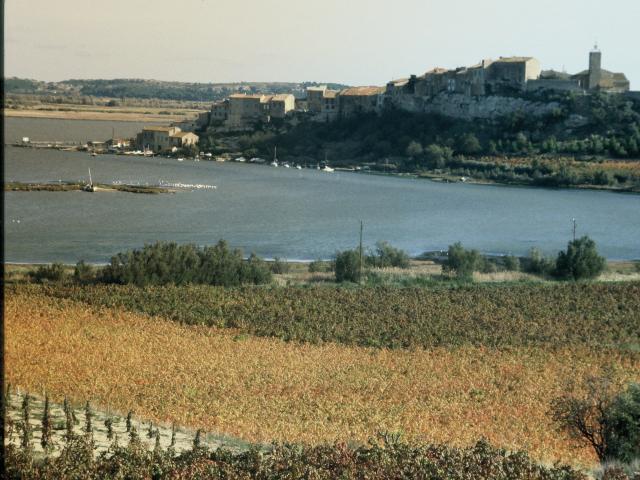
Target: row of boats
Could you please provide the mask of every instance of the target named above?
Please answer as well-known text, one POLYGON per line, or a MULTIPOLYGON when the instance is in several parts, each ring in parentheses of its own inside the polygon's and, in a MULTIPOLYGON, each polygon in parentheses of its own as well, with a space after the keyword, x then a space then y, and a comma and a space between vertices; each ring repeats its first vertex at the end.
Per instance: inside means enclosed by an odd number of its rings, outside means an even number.
MULTIPOLYGON (((277 147, 274 147, 274 155, 273 159, 269 164, 270 166, 275 167, 292 168, 292 165, 286 162, 279 163, 277 157, 277 147)), ((336 170, 326 165, 326 157, 325 160, 325 166, 321 168, 320 164, 316 164, 316 169, 326 172, 333 172, 336 170)), ((262 164, 266 163, 266 160, 258 157, 254 157, 248 160, 249 163, 253 163, 262 164)), ((246 157, 237 157, 234 161, 242 163, 247 162, 246 157)), ((301 164, 294 164, 293 168, 300 170, 303 168, 301 164)))
MULTIPOLYGON (((300 170, 304 168, 309 168, 303 166, 299 164, 295 164, 291 165, 290 163, 286 162, 279 163, 275 158, 274 160, 268 164, 273 167, 294 168, 300 170)), ((266 163, 266 160, 258 157, 255 157, 248 160, 249 163, 264 164, 266 163)), ((319 164, 317 164, 315 169, 327 172, 333 172, 336 170, 326 165, 321 168, 319 164)), ((243 157, 239 157, 233 160, 242 163, 247 162, 247 159, 243 157)))

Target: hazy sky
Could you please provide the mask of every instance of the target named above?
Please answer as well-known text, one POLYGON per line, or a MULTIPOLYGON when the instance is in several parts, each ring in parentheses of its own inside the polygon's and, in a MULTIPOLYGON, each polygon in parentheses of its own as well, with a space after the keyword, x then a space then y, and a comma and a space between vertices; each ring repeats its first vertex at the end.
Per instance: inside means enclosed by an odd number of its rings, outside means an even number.
POLYGON ((436 66, 449 68, 476 63, 480 59, 511 55, 536 56, 545 68, 566 69, 570 74, 587 68, 588 52, 596 39, 603 53, 603 68, 626 73, 633 89, 640 90, 640 0, 234 0, 5 0, 5 75, 48 80, 75 78, 152 78, 166 80, 209 82, 242 81, 328 81, 359 85, 384 85, 388 80, 422 73, 436 66))

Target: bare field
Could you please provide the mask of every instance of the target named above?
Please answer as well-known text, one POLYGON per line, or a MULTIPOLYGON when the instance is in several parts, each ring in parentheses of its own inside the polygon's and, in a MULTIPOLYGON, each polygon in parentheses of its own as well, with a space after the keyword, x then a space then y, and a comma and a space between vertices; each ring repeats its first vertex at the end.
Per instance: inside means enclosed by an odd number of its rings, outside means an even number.
POLYGON ((25 293, 12 293, 5 298, 5 342, 6 380, 16 387, 36 393, 46 390, 58 402, 66 393, 74 403, 90 400, 97 408, 136 412, 139 417, 224 433, 250 441, 262 442, 274 439, 315 443, 339 439, 363 441, 381 430, 403 431, 409 439, 468 445, 483 436, 497 446, 526 449, 540 461, 560 460, 577 465, 592 465, 596 458, 588 448, 576 445, 553 429, 546 414, 550 399, 560 393, 566 380, 595 372, 613 362, 623 377, 640 380, 640 354, 575 347, 563 349, 527 348, 493 349, 474 347, 419 349, 413 351, 359 348, 327 344, 318 346, 240 335, 231 330, 183 326, 130 313, 105 309, 98 311, 72 301, 25 293))
POLYGON ((162 108, 112 107, 102 107, 98 106, 84 107, 72 105, 65 105, 64 110, 52 108, 40 109, 31 108, 13 109, 3 109, 2 114, 7 117, 49 118, 54 119, 81 120, 99 120, 149 122, 166 123, 191 119, 196 117, 199 111, 195 110, 184 110, 173 111, 169 114, 160 114, 159 112, 167 109, 162 108))

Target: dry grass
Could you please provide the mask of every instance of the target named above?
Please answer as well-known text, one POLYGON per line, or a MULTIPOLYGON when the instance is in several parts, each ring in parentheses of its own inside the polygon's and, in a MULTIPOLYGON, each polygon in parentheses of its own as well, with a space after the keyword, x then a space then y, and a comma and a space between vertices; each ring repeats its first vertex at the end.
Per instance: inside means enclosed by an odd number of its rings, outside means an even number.
POLYGON ((640 380, 640 354, 573 348, 556 350, 539 348, 490 349, 466 347, 408 351, 377 350, 328 344, 317 346, 288 343, 273 339, 247 337, 206 327, 189 327, 113 310, 92 311, 88 306, 31 293, 13 292, 7 295, 5 307, 5 341, 6 381, 35 393, 47 390, 58 402, 65 393, 78 403, 89 398, 95 405, 124 411, 134 410, 139 416, 156 421, 173 421, 186 426, 222 432, 252 441, 279 440, 315 442, 338 439, 365 440, 379 430, 403 430, 408 438, 467 445, 483 436, 498 446, 524 448, 541 461, 560 460, 579 465, 592 465, 596 459, 588 447, 575 448, 567 438, 556 432, 545 415, 550 399, 561 392, 565 380, 596 372, 604 365, 613 361, 624 377, 640 380))

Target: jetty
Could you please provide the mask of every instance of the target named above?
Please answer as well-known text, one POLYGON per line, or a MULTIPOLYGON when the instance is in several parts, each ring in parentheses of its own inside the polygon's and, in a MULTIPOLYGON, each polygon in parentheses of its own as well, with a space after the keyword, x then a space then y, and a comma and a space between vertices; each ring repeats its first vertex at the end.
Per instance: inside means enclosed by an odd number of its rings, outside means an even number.
POLYGON ((27 137, 23 137, 23 139, 19 142, 12 143, 11 146, 18 147, 42 149, 53 149, 69 151, 81 151, 89 149, 87 143, 75 141, 35 141, 31 140, 27 137))

